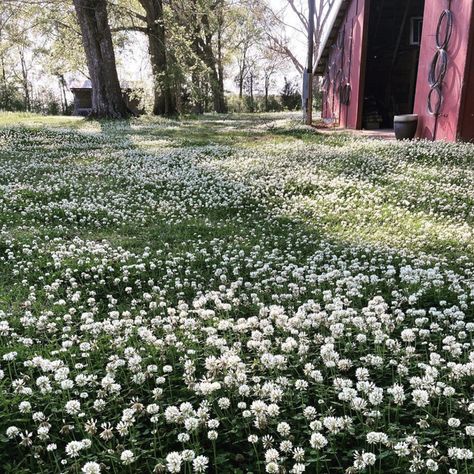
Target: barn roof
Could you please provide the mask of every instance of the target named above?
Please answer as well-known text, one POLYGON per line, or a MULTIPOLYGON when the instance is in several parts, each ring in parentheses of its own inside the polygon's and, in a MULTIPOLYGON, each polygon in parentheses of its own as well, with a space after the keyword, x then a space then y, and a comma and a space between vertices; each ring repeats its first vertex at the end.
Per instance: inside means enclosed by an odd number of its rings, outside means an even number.
POLYGON ((92 88, 91 81, 87 79, 87 80, 80 81, 78 80, 74 80, 69 84, 69 88, 72 90, 73 89, 90 89, 92 88))
MULTIPOLYGON (((74 80, 70 82, 69 87, 70 90, 87 89, 92 89, 92 85, 91 81, 89 79, 81 81, 79 80, 74 80)), ((122 81, 121 80, 120 85, 123 90, 137 88, 139 83, 135 83, 131 81, 122 81)))
POLYGON ((330 53, 331 46, 336 40, 340 27, 343 22, 345 15, 352 0, 337 0, 332 7, 331 13, 325 28, 322 33, 321 41, 321 45, 318 58, 317 57, 315 71, 316 75, 323 75, 326 69, 330 53))

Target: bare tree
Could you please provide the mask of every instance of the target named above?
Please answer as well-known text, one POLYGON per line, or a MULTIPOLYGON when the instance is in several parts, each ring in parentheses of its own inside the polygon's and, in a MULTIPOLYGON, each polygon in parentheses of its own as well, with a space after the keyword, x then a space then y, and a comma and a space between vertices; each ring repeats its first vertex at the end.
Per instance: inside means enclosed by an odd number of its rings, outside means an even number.
POLYGON ((259 4, 253 0, 244 0, 237 12, 236 19, 234 43, 234 53, 236 58, 237 68, 237 73, 235 78, 235 82, 239 90, 239 99, 243 99, 243 93, 247 77, 254 65, 258 53, 258 49, 263 40, 263 36, 260 22, 255 21, 259 13, 259 4))
MULTIPOLYGON (((290 29, 301 35, 302 40, 308 38, 310 26, 308 4, 303 0, 286 0, 284 8, 276 9, 268 3, 264 5, 264 14, 262 18, 265 24, 265 32, 270 42, 270 48, 277 53, 289 59, 299 73, 303 73, 306 68, 290 44, 287 33, 290 29), (286 19, 290 11, 297 20, 297 25, 289 24, 286 19)), ((328 23, 332 8, 337 0, 314 0, 314 13, 312 16, 314 20, 313 37, 313 44, 314 58, 318 57, 321 46, 322 35, 328 23)))
POLYGON ((270 48, 265 48, 261 59, 263 74, 264 102, 264 109, 266 112, 269 111, 269 92, 274 82, 274 77, 276 74, 282 67, 285 61, 280 55, 276 53, 270 48))

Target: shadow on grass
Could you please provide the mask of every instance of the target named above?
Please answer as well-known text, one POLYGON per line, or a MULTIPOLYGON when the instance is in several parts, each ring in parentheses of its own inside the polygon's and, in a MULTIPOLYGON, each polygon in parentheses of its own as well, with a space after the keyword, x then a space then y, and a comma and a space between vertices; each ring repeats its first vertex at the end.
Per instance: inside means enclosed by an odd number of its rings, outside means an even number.
MULTIPOLYGON (((28 127, 24 123, 20 128, 25 140, 25 152, 52 151, 60 153, 76 148, 80 157, 82 145, 100 154, 101 148, 133 150, 160 159, 156 151, 174 147, 196 148, 213 144, 241 146, 264 140, 269 143, 292 140, 338 147, 353 139, 347 136, 323 134, 304 128, 290 128, 280 125, 274 125, 275 116, 271 114, 256 121, 254 116, 206 116, 183 121, 157 118, 144 118, 116 121, 76 121, 82 125, 71 131, 58 130, 47 121, 43 128, 47 130, 46 139, 35 140, 36 127, 28 127)), ((204 239, 220 238, 224 239, 250 235, 250 231, 255 230, 254 213, 245 225, 235 223, 236 209, 227 208, 218 212, 206 210, 201 215, 176 223, 165 222, 158 216, 155 222, 148 223, 146 227, 138 228, 132 224, 99 230, 83 229, 84 238, 106 238, 112 242, 136 250, 146 246, 162 247, 165 242, 173 248, 192 247, 192 240, 199 236, 204 239)), ((361 222, 361 231, 357 237, 351 236, 338 224, 342 221, 352 218, 348 213, 327 213, 324 232, 317 224, 311 225, 311 216, 295 220, 296 229, 299 225, 306 232, 336 243, 342 248, 357 243, 365 243, 385 249, 387 242, 377 242, 377 232, 391 234, 396 227, 389 225, 383 226, 372 220, 361 222)), ((449 241, 439 240, 412 250, 429 252, 452 260, 468 253, 463 243, 453 239, 449 241)), ((340 163, 329 161, 328 166, 334 165, 343 175, 350 176, 356 186, 359 181, 368 181, 362 174, 351 176, 362 165, 356 156, 352 164, 346 160, 340 163)), ((421 200, 409 212, 417 213, 428 211, 425 202, 421 200)), ((382 170, 379 184, 388 192, 393 183, 384 179, 382 170)), ((303 196, 311 196, 313 192, 311 186, 303 186, 298 192, 303 196)), ((274 231, 286 235, 285 226, 277 225, 274 231)), ((209 173, 208 169, 202 169, 194 163, 199 172, 209 173)), ((72 229, 69 235, 67 230, 65 237, 77 235, 72 229)), ((405 226, 402 231, 410 233, 410 228, 405 226)), ((262 222, 269 223, 262 214, 262 222)), ((406 250, 400 242, 400 251, 406 250)), ((288 219, 283 216, 283 220, 288 223, 288 219)), ((396 217, 396 208, 392 212, 396 217)), ((37 198, 45 200, 45 196, 37 198)))

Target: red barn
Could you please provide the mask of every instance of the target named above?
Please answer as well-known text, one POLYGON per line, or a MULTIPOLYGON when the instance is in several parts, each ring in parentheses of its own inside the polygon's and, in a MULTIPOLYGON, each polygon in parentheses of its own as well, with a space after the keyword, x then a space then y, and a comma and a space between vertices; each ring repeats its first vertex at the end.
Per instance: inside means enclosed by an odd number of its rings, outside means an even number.
POLYGON ((323 35, 319 58, 316 64, 316 74, 322 76, 323 104, 323 118, 343 127, 358 129, 392 128, 394 115, 415 113, 419 115, 418 137, 432 139, 461 140, 474 140, 474 0, 335 0, 331 18, 323 35))

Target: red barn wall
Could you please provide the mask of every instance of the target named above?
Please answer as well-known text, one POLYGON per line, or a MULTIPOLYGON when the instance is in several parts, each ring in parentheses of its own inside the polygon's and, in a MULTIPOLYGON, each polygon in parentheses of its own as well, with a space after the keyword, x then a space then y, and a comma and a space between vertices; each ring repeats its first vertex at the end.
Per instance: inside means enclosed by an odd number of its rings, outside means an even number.
POLYGON ((328 62, 328 69, 325 76, 325 91, 323 95, 323 107, 322 116, 327 119, 331 119, 342 127, 361 128, 365 67, 361 67, 365 62, 369 6, 370 0, 352 0, 339 31, 340 40, 331 45, 331 50, 328 62), (339 86, 349 83, 351 88, 349 105, 341 104, 339 93, 339 86))
POLYGON ((431 62, 436 50, 436 43, 435 38, 438 21, 442 12, 448 5, 448 0, 426 0, 424 13, 423 28, 414 110, 419 116, 418 136, 422 138, 435 139, 441 139, 453 141, 459 138, 469 139, 474 137, 472 118, 474 111, 474 97, 472 89, 474 87, 472 51, 469 51, 469 41, 472 36, 472 19, 473 9, 472 0, 456 0, 451 2, 451 9, 453 13, 453 31, 448 47, 448 66, 442 89, 443 93, 443 102, 437 125, 436 118, 428 113, 427 100, 430 89, 428 77, 431 62))
POLYGON ((458 133, 458 137, 464 140, 474 141, 474 5, 471 12, 471 22, 468 46, 468 51, 465 78, 465 92, 461 104, 461 121, 458 133))

